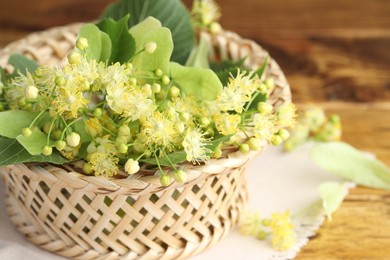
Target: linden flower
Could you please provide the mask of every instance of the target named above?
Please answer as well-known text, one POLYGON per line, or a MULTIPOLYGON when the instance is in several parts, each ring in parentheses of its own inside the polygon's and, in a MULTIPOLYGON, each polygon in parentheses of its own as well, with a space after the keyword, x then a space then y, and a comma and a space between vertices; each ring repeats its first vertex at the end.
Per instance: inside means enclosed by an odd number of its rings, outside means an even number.
POLYGON ((90 155, 89 162, 91 164, 92 168, 95 172, 95 176, 110 177, 116 174, 117 174, 118 169, 118 165, 119 159, 113 156, 112 154, 106 153, 95 152, 90 155))
POLYGON ((122 85, 128 82, 131 74, 131 70, 125 65, 122 65, 118 62, 106 68, 106 69, 102 71, 103 73, 101 76, 102 83, 108 87, 112 87, 116 85, 122 85))
POLYGON ((239 86, 233 85, 228 84, 228 86, 224 88, 220 94, 217 99, 217 103, 221 110, 222 111, 226 112, 227 111, 231 111, 233 110, 239 113, 243 112, 243 106, 252 99, 251 98, 251 97, 245 94, 239 86))
POLYGON ((257 138, 264 140, 270 141, 273 137, 276 131, 276 125, 275 127, 276 120, 274 115, 272 114, 267 115, 263 115, 256 113, 253 118, 254 128, 255 129, 254 134, 257 138))
POLYGON ((97 152, 102 153, 112 154, 116 154, 117 150, 116 152, 115 144, 109 139, 110 136, 108 135, 104 135, 106 136, 96 138, 88 145, 87 149, 87 153, 90 154, 97 152))
POLYGON ((193 6, 192 11, 194 15, 201 23, 205 25, 209 25, 219 19, 221 15, 220 12, 218 5, 212 0, 195 0, 193 4, 193 6))
POLYGON ((276 113, 277 117, 278 125, 283 128, 286 127, 291 127, 295 125, 296 119, 296 108, 294 104, 292 103, 285 103, 276 109, 276 113))
POLYGON ((272 231, 272 244, 273 248, 280 251, 284 251, 289 249, 295 242, 296 236, 290 218, 290 212, 286 211, 285 213, 281 214, 276 213, 272 214, 271 219, 263 221, 263 225, 270 227, 272 231))
POLYGON ((150 117, 145 118, 141 121, 142 123, 142 133, 146 136, 146 145, 155 145, 161 148, 165 148, 167 150, 172 150, 173 146, 177 141, 178 137, 178 133, 172 120, 169 120, 168 116, 156 110, 150 117))
POLYGON ((131 86, 127 86, 122 84, 118 84, 116 85, 111 85, 107 87, 107 95, 106 99, 108 104, 112 110, 119 114, 122 114, 128 118, 132 121, 138 120, 141 116, 147 117, 152 114, 156 107, 151 99, 150 99, 148 94, 143 91, 139 88, 131 86))
POLYGON ((222 134, 226 136, 227 135, 233 134, 237 132, 241 119, 240 115, 237 115, 225 113, 221 113, 221 114, 214 115, 214 119, 217 130, 222 134))
POLYGON ((78 112, 83 109, 87 107, 89 100, 84 98, 84 93, 78 90, 70 85, 67 85, 63 87, 57 87, 56 92, 57 92, 56 96, 52 102, 52 106, 59 115, 64 114, 66 118, 78 118, 78 112))
POLYGON ((262 226, 260 216, 258 211, 254 212, 247 212, 243 220, 240 222, 239 227, 239 232, 244 235, 247 236, 257 236, 262 230, 262 226))
POLYGON ((211 151, 206 147, 207 141, 205 137, 204 136, 205 134, 201 132, 199 128, 194 128, 196 129, 187 129, 187 131, 183 141, 182 144, 186 153, 186 157, 187 161, 197 162, 202 161, 206 161, 210 158, 209 155, 211 151))
POLYGON ((253 72, 249 73, 246 71, 240 72, 239 68, 237 74, 235 77, 231 77, 229 78, 228 87, 230 86, 234 86, 237 88, 241 89, 242 93, 249 96, 254 92, 258 89, 257 88, 261 85, 261 82, 257 75, 253 77, 253 72))

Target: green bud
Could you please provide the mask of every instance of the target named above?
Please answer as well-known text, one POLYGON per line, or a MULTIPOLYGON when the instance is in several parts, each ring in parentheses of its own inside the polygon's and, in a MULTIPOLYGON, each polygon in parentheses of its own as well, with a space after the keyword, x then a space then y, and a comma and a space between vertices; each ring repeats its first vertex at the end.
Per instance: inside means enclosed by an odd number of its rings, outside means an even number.
POLYGON ((128 159, 124 167, 126 172, 129 174, 133 174, 139 171, 140 169, 139 162, 131 158, 129 159, 128 159))
POLYGON ((93 114, 95 117, 99 117, 102 116, 103 112, 104 111, 100 108, 95 108, 93 112, 93 114))
POLYGON ((265 85, 266 85, 268 90, 271 89, 273 89, 275 86, 274 80, 271 78, 267 78, 265 81, 265 85))
POLYGON ((155 93, 159 93, 161 90, 161 85, 157 83, 154 83, 152 86, 152 92, 155 93))
POLYGON ((42 154, 47 156, 52 154, 52 147, 51 147, 47 145, 45 145, 42 149, 42 151, 41 149, 42 154))
POLYGON ((187 179, 187 173, 185 171, 181 170, 176 170, 178 171, 175 171, 173 175, 176 182, 180 183, 184 183, 187 179))
POLYGON ((160 178, 160 182, 162 185, 163 186, 169 186, 172 182, 172 181, 171 177, 165 174, 163 174, 160 178))
POLYGON ((282 137, 281 136, 276 134, 276 135, 273 136, 271 140, 271 143, 275 146, 280 145, 283 141, 282 137))
POLYGON ((131 135, 130 128, 128 125, 121 125, 118 130, 118 135, 121 136, 127 136, 131 135))
POLYGON ((126 144, 128 142, 129 138, 128 137, 130 136, 126 136, 120 135, 122 136, 118 136, 115 141, 115 143, 118 147, 119 146, 122 144, 126 144))
POLYGON ((145 52, 146 52, 150 54, 152 54, 156 51, 157 47, 157 46, 156 42, 147 42, 147 44, 146 42, 144 46, 145 52))
POLYGON ((163 85, 168 85, 169 84, 171 80, 170 80, 169 76, 165 75, 163 75, 161 80, 163 85))
POLYGON ((163 73, 164 72, 160 69, 156 69, 154 73, 156 77, 162 77, 163 73))
POLYGON ((206 131, 206 135, 210 137, 213 136, 214 136, 215 132, 214 128, 212 127, 208 127, 206 131))
POLYGON ((212 34, 216 34, 220 33, 222 29, 221 25, 217 22, 213 22, 212 24, 211 22, 210 28, 209 26, 210 31, 212 34))
POLYGON ((244 143, 240 145, 239 148, 240 152, 244 154, 248 153, 250 150, 250 148, 248 144, 244 143))
POLYGON ((133 85, 136 85, 137 83, 137 79, 133 77, 129 79, 129 83, 133 85))
POLYGON ((257 106, 257 108, 258 112, 262 115, 266 115, 271 113, 273 109, 273 106, 270 104, 266 102, 259 102, 257 106))
POLYGON ((267 84, 266 86, 263 82, 259 87, 259 91, 262 93, 266 93, 268 89, 267 84))
POLYGON ((31 100, 33 100, 37 98, 38 96, 38 88, 32 85, 25 88, 25 90, 24 94, 25 94, 26 99, 31 100))
POLYGON ((61 138, 62 134, 62 130, 58 129, 57 129, 53 131, 52 132, 51 136, 56 140, 59 140, 61 138))
POLYGON ((247 142, 247 143, 250 149, 255 151, 259 151, 261 147, 260 144, 260 140, 257 138, 254 137, 250 138, 247 142))
POLYGON ((125 144, 123 143, 119 145, 118 148, 119 153, 126 154, 128 150, 128 146, 125 144))
POLYGON ((64 77, 62 76, 56 76, 55 79, 55 84, 58 86, 64 86, 66 83, 66 81, 64 77))
POLYGON ((290 134, 288 130, 284 129, 280 129, 278 132, 278 134, 282 139, 283 141, 288 139, 290 136, 290 134))
POLYGON ((89 175, 93 173, 94 172, 93 167, 90 163, 84 163, 83 168, 84 173, 88 174, 89 175))
POLYGON ((78 49, 83 51, 83 50, 87 49, 88 45, 88 40, 86 38, 82 37, 83 38, 79 38, 76 42, 76 46, 78 49))
POLYGON ((222 150, 220 148, 216 148, 213 154, 213 158, 217 159, 221 157, 222 155, 222 150))
POLYGON ((206 126, 210 125, 211 121, 210 118, 206 117, 201 117, 200 120, 200 124, 205 127, 208 127, 206 126))
POLYGON ((126 69, 131 70, 133 69, 133 64, 129 62, 130 63, 126 63, 125 65, 126 69))
POLYGON ((55 146, 58 151, 62 151, 66 146, 66 142, 62 140, 59 140, 55 142, 55 146))
POLYGON ((73 51, 69 53, 68 56, 68 60, 70 64, 75 64, 79 63, 81 59, 81 55, 80 53, 76 51, 73 51))
POLYGON ((169 90, 169 95, 174 98, 179 96, 180 94, 180 89, 176 86, 172 86, 169 90))
POLYGON ((22 135, 26 137, 28 137, 32 135, 32 130, 28 127, 26 127, 22 129, 22 135))
POLYGON ((146 84, 142 86, 142 91, 148 95, 149 96, 151 96, 153 92, 152 90, 152 86, 150 84, 146 84))

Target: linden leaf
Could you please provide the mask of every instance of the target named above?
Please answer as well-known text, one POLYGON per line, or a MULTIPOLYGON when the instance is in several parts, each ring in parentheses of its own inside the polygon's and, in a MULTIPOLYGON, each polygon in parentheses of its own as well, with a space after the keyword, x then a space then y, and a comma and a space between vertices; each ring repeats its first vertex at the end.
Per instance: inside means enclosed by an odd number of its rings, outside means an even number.
POLYGON ((181 89, 185 94, 194 96, 201 100, 215 100, 218 95, 222 90, 223 87, 222 84, 215 73, 209 69, 190 67, 185 67, 177 63, 171 62, 170 65, 170 71, 172 80, 178 84, 181 89))
POLYGON ((10 78, 15 77, 19 75, 19 72, 26 76, 27 72, 32 73, 38 68, 38 64, 35 61, 31 60, 20 54, 12 54, 9 58, 8 63, 13 66, 14 70, 14 71, 10 76, 10 78))
POLYGON ((322 204, 325 211, 329 220, 333 219, 332 218, 332 213, 336 211, 340 206, 347 195, 351 184, 347 183, 331 182, 327 182, 322 184, 321 184, 319 188, 319 193, 322 200, 322 204))
MULTIPOLYGON (((15 138, 21 134, 23 128, 29 126, 37 116, 39 114, 36 112, 25 111, 19 110, 11 110, 7 111, 0 112, 0 136, 4 136, 10 138, 15 138)), ((39 120, 36 121, 36 125, 41 125, 42 120, 47 117, 46 115, 42 115, 39 120)))
POLYGON ((102 46, 100 56, 100 61, 107 62, 110 58, 112 50, 112 45, 111 40, 108 34, 104 32, 100 31, 101 37, 101 44, 102 46))
POLYGON ((96 25, 91 23, 88 23, 81 26, 78 36, 80 38, 86 38, 88 41, 88 47, 85 51, 88 58, 94 59, 98 61, 100 60, 101 53, 102 47, 102 43, 101 34, 99 29, 96 25))
POLYGON ((157 44, 157 48, 154 53, 151 54, 146 52, 142 52, 134 57, 133 63, 135 67, 140 67, 144 71, 154 71, 157 69, 161 69, 165 75, 169 73, 169 61, 172 54, 173 48, 173 44, 171 32, 168 28, 162 27, 159 21, 152 17, 147 17, 144 21, 133 27, 129 31, 134 37, 136 41, 136 51, 137 53, 143 50, 146 43, 150 42, 154 42, 157 44))
POLYGON ((70 161, 60 155, 55 150, 50 156, 38 155, 31 155, 17 140, 4 137, 0 136, 0 146, 2 149, 0 152, 0 166, 10 165, 19 163, 32 162, 44 162, 58 164, 64 164, 70 161))
POLYGON ((180 0, 121 0, 120 2, 114 3, 107 7, 102 16, 103 17, 110 17, 115 19, 119 19, 126 16, 128 14, 132 14, 127 24, 130 28, 144 20, 146 18, 150 16, 154 17, 160 21, 164 27, 167 27, 172 33, 174 48, 172 56, 172 60, 181 63, 179 64, 184 64, 194 45, 195 37, 194 30, 192 26, 190 13, 185 6, 180 0))
MULTIPOLYGON (((41 154, 42 149, 47 143, 47 135, 38 129, 34 128, 31 135, 27 137, 22 135, 18 135, 16 138, 19 143, 32 155, 37 155, 41 154)), ((48 144, 51 145, 52 143, 48 144)))
POLYGON ((332 173, 368 187, 378 188, 390 190, 390 169, 382 162, 354 148, 348 144, 340 142, 330 142, 328 143, 323 143, 315 145, 310 152, 311 157, 319 166, 332 173))
POLYGON ((111 55, 108 63, 113 63, 117 62, 124 63, 130 60, 134 56, 135 52, 136 45, 135 41, 133 37, 129 32, 127 23, 130 15, 127 15, 117 22, 111 18, 105 19, 98 24, 97 25, 101 31, 107 33, 110 38, 112 45, 111 55))

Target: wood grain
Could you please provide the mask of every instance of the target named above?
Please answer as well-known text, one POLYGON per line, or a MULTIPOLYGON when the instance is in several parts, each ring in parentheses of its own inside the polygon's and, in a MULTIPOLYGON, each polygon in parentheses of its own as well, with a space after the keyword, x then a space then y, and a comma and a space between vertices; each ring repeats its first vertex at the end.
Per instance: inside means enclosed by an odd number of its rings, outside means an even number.
MULTIPOLYGON (((305 103, 315 102, 326 108, 328 112, 339 113, 343 121, 344 135, 343 139, 360 149, 373 152, 388 165, 390 165, 390 21, 390 0, 296 0, 292 1, 276 0, 269 1, 251 0, 217 0, 223 13, 221 23, 224 28, 234 31, 247 38, 253 39, 266 48, 282 67, 292 87, 295 102, 305 103)), ((296 259, 390 259, 390 192, 358 187, 352 191, 340 208, 333 216, 333 221, 325 224, 296 259)), ((42 0, 38 1, 16 0, 0 0, 0 47, 25 35, 30 32, 79 21, 87 21, 97 18, 109 0, 42 0)), ((192 0, 185 0, 185 5, 190 6, 192 0)))

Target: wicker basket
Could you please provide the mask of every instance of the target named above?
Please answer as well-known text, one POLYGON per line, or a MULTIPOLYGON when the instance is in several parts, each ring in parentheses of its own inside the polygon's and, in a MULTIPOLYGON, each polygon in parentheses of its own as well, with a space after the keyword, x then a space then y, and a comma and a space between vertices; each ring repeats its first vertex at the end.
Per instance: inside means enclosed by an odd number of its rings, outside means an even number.
MULTIPOLYGON (((254 152, 244 155, 234 150, 219 160, 211 160, 209 164, 196 166, 187 165, 188 181, 181 185, 174 183, 168 187, 161 187, 158 177, 154 176, 143 169, 129 181, 125 179, 107 179, 82 175, 76 165, 65 165, 61 167, 47 164, 20 164, 1 168, 2 176, 6 185, 6 208, 11 220, 20 232, 37 245, 47 250, 66 257, 80 259, 181 259, 200 252, 223 238, 235 226, 247 200, 245 171, 248 161, 258 153, 254 152)), ((0 52, 0 65, 5 66, 9 55, 17 51, 33 58, 42 64, 61 64, 76 40, 76 34, 80 25, 76 24, 69 26, 56 28, 43 32, 32 34, 25 38, 9 45, 0 52)), ((233 33, 225 31, 215 36, 205 34, 213 50, 213 59, 230 59, 237 60, 247 56, 246 66, 255 68, 262 64, 268 53, 252 41, 246 40, 233 33)), ((269 98, 275 106, 290 100, 290 89, 282 72, 274 60, 269 59, 266 75, 274 79, 277 86, 269 98)))

